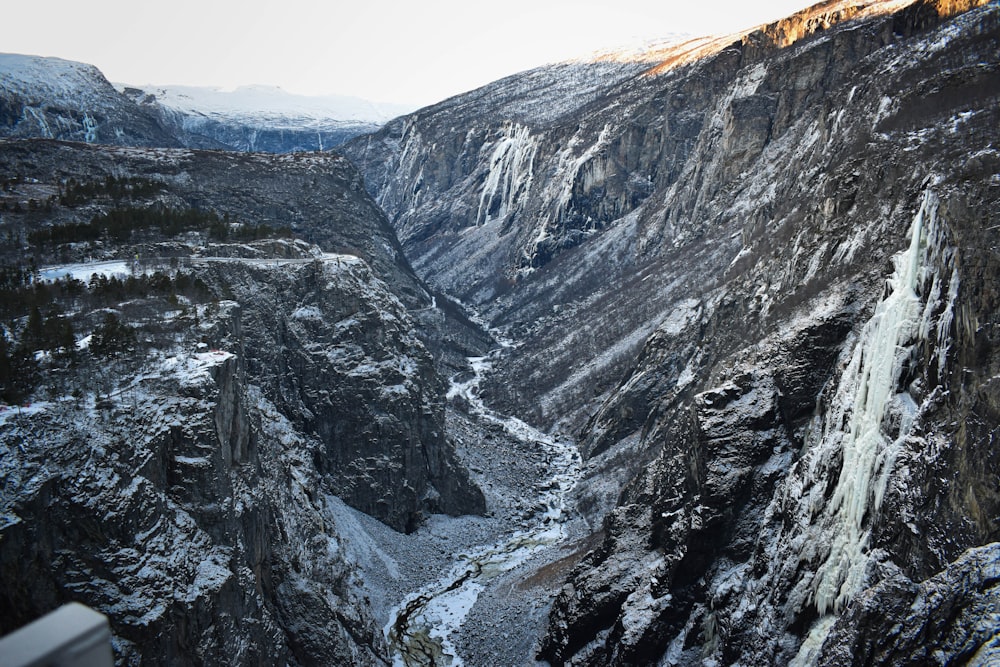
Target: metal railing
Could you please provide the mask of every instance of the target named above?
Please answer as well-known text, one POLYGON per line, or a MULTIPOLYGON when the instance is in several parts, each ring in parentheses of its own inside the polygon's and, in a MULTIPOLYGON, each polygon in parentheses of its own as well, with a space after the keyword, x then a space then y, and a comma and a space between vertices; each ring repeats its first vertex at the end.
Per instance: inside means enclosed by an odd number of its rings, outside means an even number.
POLYGON ((108 620, 104 615, 76 602, 67 604, 20 629, 0 639, 0 664, 4 667, 113 667, 111 636, 108 620))

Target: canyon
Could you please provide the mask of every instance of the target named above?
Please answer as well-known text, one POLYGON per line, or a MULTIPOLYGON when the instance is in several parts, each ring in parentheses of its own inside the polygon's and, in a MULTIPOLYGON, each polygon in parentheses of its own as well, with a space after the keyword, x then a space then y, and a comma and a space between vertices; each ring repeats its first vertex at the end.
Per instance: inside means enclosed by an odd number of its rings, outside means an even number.
MULTIPOLYGON (((113 147, 100 136, 28 137, 27 110, 0 108, 3 225, 5 357, 36 378, 0 415, 0 631, 7 632, 70 599, 108 614, 120 664, 816 665, 995 664, 1000 658, 1000 461, 995 444, 1000 424, 1000 221, 1000 5, 974 0, 829 1, 777 22, 731 35, 676 40, 648 50, 543 66, 400 117, 329 152, 270 154, 199 150, 143 111, 113 147), (39 341, 38 322, 72 326, 73 346, 39 341)), ((114 102, 123 119, 139 113, 125 95, 114 102)))

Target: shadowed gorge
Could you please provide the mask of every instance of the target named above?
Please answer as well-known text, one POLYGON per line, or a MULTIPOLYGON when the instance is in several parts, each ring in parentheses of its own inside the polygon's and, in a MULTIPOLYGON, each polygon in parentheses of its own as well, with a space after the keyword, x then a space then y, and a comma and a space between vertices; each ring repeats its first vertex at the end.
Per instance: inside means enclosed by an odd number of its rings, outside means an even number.
POLYGON ((0 94, 0 238, 0 477, 0 631, 7 632, 68 600, 80 601, 109 616, 119 664, 462 665, 994 665, 1000 658, 1000 451, 1000 59, 1000 5, 977 0, 829 0, 770 24, 737 33, 658 44, 653 50, 540 66, 398 118, 331 151, 274 155, 199 149, 133 94, 113 98, 85 66, 76 69, 109 105, 97 127, 64 111, 0 94), (119 142, 98 133, 114 121, 119 142), (43 120, 68 134, 38 132, 43 120))

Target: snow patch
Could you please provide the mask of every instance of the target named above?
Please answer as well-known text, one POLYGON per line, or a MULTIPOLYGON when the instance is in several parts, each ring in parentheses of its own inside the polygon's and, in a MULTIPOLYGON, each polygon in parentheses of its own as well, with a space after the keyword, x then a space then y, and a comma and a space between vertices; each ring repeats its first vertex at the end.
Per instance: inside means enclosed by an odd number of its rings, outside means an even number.
POLYGON ((100 262, 86 262, 42 267, 39 271, 39 276, 42 281, 52 282, 66 278, 77 280, 84 282, 89 282, 94 274, 108 278, 126 278, 133 274, 133 270, 126 261, 102 261, 100 262))
POLYGON ((315 306, 301 306, 291 313, 290 318, 296 320, 300 320, 321 321, 324 319, 321 311, 315 306))

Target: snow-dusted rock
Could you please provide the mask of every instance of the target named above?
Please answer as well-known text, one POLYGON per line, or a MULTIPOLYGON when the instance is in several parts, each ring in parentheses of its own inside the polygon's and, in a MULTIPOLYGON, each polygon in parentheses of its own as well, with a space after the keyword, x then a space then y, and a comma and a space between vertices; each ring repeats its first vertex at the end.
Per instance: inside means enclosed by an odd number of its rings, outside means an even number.
POLYGON ((177 139, 150 114, 116 90, 96 67, 63 59, 0 53, 0 137, 36 137, 104 144, 148 146, 179 146, 177 139))
MULTIPOLYGON (((597 493, 622 494, 602 525, 604 542, 577 566, 555 602, 539 656, 555 664, 812 664, 835 651, 835 641, 869 642, 878 636, 833 632, 850 615, 851 605, 897 566, 909 581, 929 580, 968 550, 997 540, 996 403, 996 248, 997 172, 997 44, 1000 16, 995 2, 828 2, 755 31, 674 46, 659 65, 611 71, 598 64, 578 69, 588 95, 562 97, 531 88, 551 68, 502 82, 414 114, 345 146, 395 226, 420 276, 470 302, 517 341, 482 389, 497 402, 546 426, 577 430, 589 461, 579 495, 585 512, 607 511, 597 493)), ((970 634, 969 653, 989 654, 990 633, 970 634)), ((983 599, 959 595, 969 614, 982 619, 983 599)), ((967 655, 951 647, 948 629, 944 660, 967 655)))

